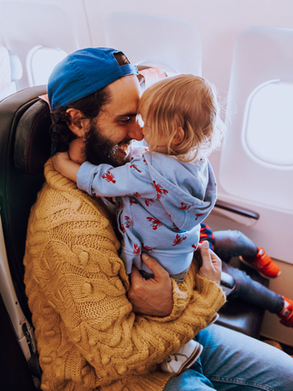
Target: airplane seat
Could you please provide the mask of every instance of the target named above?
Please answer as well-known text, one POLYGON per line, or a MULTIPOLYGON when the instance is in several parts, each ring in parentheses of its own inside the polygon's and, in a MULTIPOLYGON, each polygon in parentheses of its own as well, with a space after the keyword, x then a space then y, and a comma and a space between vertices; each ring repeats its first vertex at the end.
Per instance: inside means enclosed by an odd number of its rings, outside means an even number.
MULTIPOLYGON (((20 346, 27 362, 28 368, 37 383, 41 375, 31 319, 31 314, 28 306, 23 279, 24 275, 23 257, 24 255, 27 225, 30 209, 36 199, 37 194, 44 182, 43 167, 50 154, 50 138, 48 130, 51 123, 48 103, 38 97, 46 92, 46 86, 41 86, 23 90, 7 97, 0 102, 0 211, 1 215, 0 224, 0 292, 20 346)), ((13 371, 14 362, 11 366, 13 371)))
MULTIPOLYGON (((73 22, 67 13, 61 8, 55 5, 34 3, 26 3, 19 1, 0 1, 0 43, 7 48, 11 57, 19 63, 20 63, 23 71, 20 79, 15 81, 16 89, 19 90, 41 83, 36 83, 34 79, 33 64, 33 55, 36 50, 44 48, 49 49, 60 50, 55 64, 51 57, 42 62, 42 79, 50 74, 54 65, 61 60, 60 56, 64 51, 64 55, 70 53, 79 48, 77 37, 73 22)), ((46 84, 47 80, 43 80, 42 84, 46 84)))
POLYGON ((30 322, 31 318, 24 294, 23 275, 24 271, 22 263, 25 245, 27 222, 31 206, 35 202, 36 196, 44 181, 43 166, 50 154, 50 138, 48 130, 51 122, 48 103, 37 97, 46 92, 45 86, 40 86, 23 90, 6 98, 0 102, 0 113, 1 117, 0 130, 0 195, 1 217, 3 228, 5 244, 10 269, 18 298, 25 315, 30 322))
POLYGON ((105 25, 105 34, 106 46, 113 47, 123 51, 132 63, 138 65, 157 66, 164 67, 173 73, 189 73, 201 76, 202 57, 201 46, 201 39, 197 28, 191 23, 185 20, 178 18, 154 15, 149 15, 133 13, 116 12, 111 14, 106 18, 105 25))
POLYGON ((0 294, 0 365, 1 391, 16 391, 20 390, 25 391, 35 391, 36 388, 32 378, 28 370, 27 363, 23 355, 19 345, 16 340, 13 328, 12 328, 9 316, 5 307, 2 296, 0 294), (13 371, 12 367, 11 363, 13 363, 13 371))

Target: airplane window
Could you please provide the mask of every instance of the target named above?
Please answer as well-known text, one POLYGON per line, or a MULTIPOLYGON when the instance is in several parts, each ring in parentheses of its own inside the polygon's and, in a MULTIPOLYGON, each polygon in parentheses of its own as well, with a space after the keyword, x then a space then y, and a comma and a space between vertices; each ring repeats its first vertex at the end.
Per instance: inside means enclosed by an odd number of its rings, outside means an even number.
POLYGON ((245 121, 242 136, 242 140, 245 147, 250 154, 264 163, 282 166, 293 166, 293 160, 292 148, 293 142, 293 83, 287 83, 276 80, 264 84, 260 86, 252 92, 248 100, 245 113, 246 123, 245 121))
POLYGON ((274 208, 274 210, 288 211, 293 212, 292 194, 293 190, 293 156, 291 150, 293 139, 293 112, 292 108, 293 96, 293 83, 287 83, 274 79, 260 85, 250 93, 242 109, 239 101, 239 106, 234 116, 231 129, 229 121, 227 121, 228 133, 222 151, 219 173, 219 183, 227 193, 234 197, 274 208))
POLYGON ((56 64, 60 62, 67 54, 61 49, 45 47, 41 46, 36 46, 38 47, 33 48, 28 55, 27 60, 28 77, 30 85, 31 86, 47 84, 48 78, 56 64))

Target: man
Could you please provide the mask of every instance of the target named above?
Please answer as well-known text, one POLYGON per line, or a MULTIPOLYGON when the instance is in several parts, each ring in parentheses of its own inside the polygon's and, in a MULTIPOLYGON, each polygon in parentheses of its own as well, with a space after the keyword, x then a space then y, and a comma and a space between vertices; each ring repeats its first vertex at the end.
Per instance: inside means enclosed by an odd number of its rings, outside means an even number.
MULTIPOLYGON (((199 276, 194 262, 183 284, 176 284, 153 259, 144 256, 143 260, 154 273, 154 279, 145 281, 134 267, 130 284, 122 262, 118 256, 119 242, 114 233, 111 217, 105 204, 108 200, 94 199, 77 189, 76 185, 56 172, 50 159, 45 166, 46 182, 32 210, 28 227, 26 253, 24 258, 26 287, 33 318, 43 374, 41 387, 43 391, 74 390, 200 390, 216 388, 223 390, 234 384, 261 389, 276 389, 289 390, 293 380, 293 366, 292 359, 268 346, 255 341, 217 326, 206 327, 225 301, 219 285, 219 261, 202 248, 203 264, 199 276), (177 377, 161 372, 158 365, 166 357, 177 352, 179 348, 197 334, 196 338, 204 347, 201 357, 193 367, 177 377)), ((131 139, 142 139, 141 130, 136 120, 139 91, 136 69, 121 52, 104 48, 79 50, 70 55, 55 68, 49 80, 48 91, 53 118, 52 141, 56 152, 68 151, 71 159, 79 163, 88 160, 95 164, 108 162, 115 165, 123 164, 126 160, 131 139)))

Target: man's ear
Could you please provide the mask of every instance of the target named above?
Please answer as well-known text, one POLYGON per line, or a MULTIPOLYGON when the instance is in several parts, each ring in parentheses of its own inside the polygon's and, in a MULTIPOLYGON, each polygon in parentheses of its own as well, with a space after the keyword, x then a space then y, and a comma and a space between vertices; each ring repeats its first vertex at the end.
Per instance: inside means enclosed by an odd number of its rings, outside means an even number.
POLYGON ((70 119, 70 124, 68 124, 69 129, 79 138, 83 138, 89 129, 90 120, 88 118, 84 118, 84 116, 81 111, 73 108, 66 109, 66 113, 70 119))
POLYGON ((181 128, 183 127, 179 127, 178 126, 177 131, 174 137, 173 136, 172 144, 177 145, 178 145, 183 141, 184 137, 184 130, 181 128))

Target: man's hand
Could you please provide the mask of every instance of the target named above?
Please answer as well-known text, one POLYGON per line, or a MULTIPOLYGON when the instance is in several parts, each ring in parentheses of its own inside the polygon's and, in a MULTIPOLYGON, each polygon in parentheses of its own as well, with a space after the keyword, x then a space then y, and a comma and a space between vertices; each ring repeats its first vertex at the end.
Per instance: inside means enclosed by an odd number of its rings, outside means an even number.
POLYGON ((220 285, 221 279, 221 273, 222 265, 221 260, 214 252, 209 249, 209 245, 207 241, 205 241, 200 245, 199 245, 201 257, 202 259, 202 266, 201 266, 199 271, 199 275, 215 282, 219 285, 220 285))
POLYGON ((173 307, 172 292, 172 284, 171 279, 167 271, 154 259, 143 253, 142 256, 143 261, 154 274, 153 278, 146 280, 143 278, 137 268, 134 266, 131 274, 131 286, 128 292, 128 300, 132 303, 134 312, 149 315, 163 317, 170 315, 173 307))

